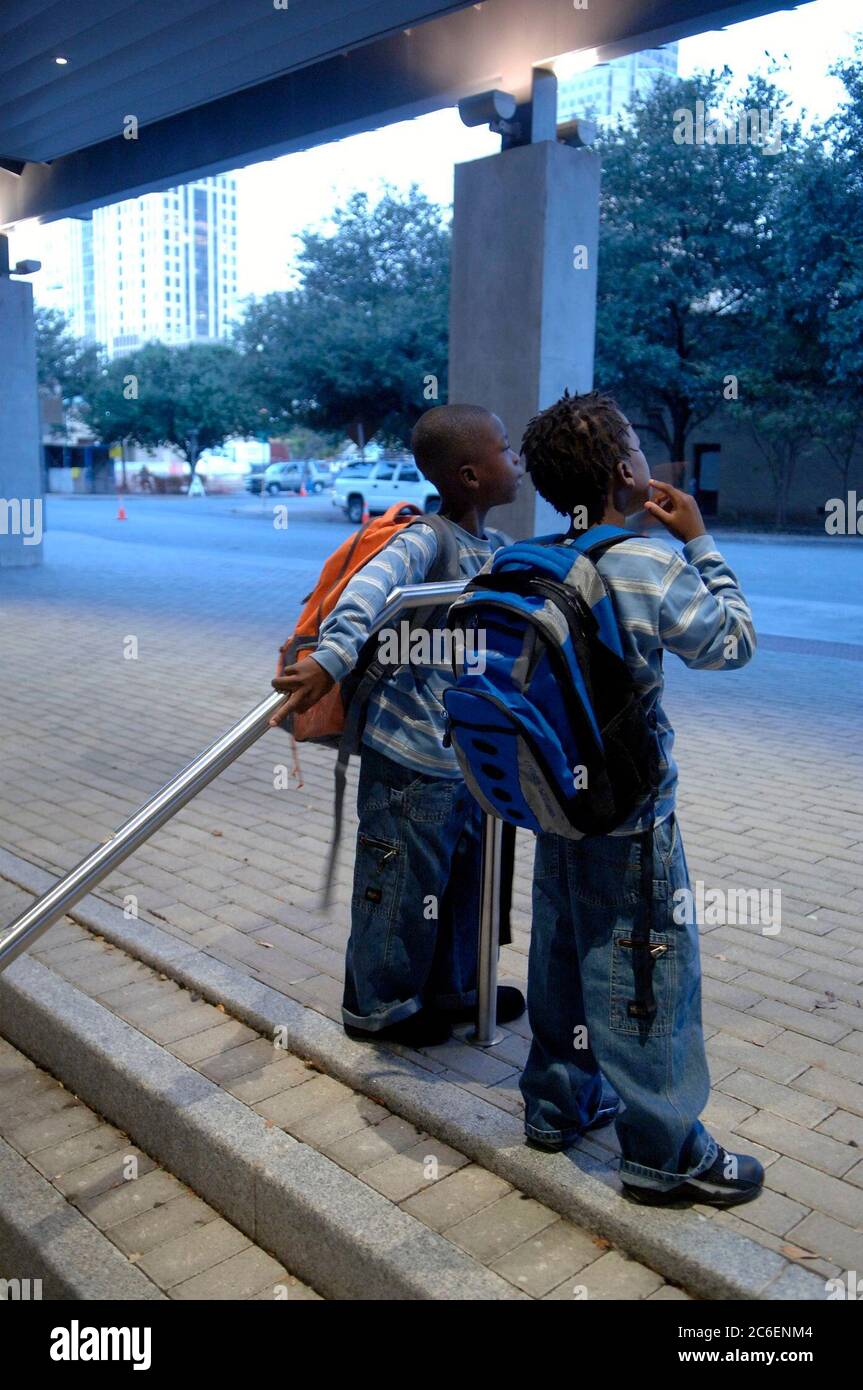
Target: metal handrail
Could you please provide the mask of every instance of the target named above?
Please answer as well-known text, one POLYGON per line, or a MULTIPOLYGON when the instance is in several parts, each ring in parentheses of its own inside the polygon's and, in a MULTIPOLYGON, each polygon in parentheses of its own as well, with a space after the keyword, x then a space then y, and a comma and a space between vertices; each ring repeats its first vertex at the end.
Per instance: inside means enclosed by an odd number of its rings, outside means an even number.
MULTIPOLYGON (((287 697, 274 691, 198 756, 139 809, 103 844, 95 849, 12 923, 6 935, 0 939, 0 973, 162 826, 260 738, 270 727, 269 720, 287 697)), ((479 960, 487 975, 478 979, 477 1029, 473 1039, 479 1046, 490 1046, 500 1039, 496 1032, 496 979, 499 906, 498 902, 500 823, 486 815, 483 836, 482 899, 479 928, 479 960)), ((457 581, 404 586, 393 590, 371 631, 376 633, 406 610, 441 604, 463 592, 464 582, 457 581)))

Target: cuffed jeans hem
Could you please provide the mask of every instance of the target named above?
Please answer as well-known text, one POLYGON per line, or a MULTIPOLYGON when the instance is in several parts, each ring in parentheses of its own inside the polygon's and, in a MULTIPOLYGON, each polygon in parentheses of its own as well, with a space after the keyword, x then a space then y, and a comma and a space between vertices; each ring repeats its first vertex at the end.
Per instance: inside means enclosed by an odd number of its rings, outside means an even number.
POLYGON ((578 1128, 565 1131, 546 1129, 539 1129, 525 1122, 525 1132, 527 1136, 550 1147, 561 1148, 568 1147, 578 1141, 582 1136, 582 1130, 578 1128))
POLYGON ((344 1024, 370 1034, 375 1034, 418 1013, 423 1006, 420 998, 416 998, 395 1004, 384 1010, 371 1015, 356 1015, 342 1005, 342 1016, 344 1024))
POLYGON ((699 1176, 711 1167, 720 1149, 717 1143, 711 1136, 707 1136, 707 1144, 701 1159, 686 1173, 675 1173, 629 1162, 623 1158, 620 1162, 620 1173, 622 1178, 628 1185, 653 1188, 671 1189, 699 1176))

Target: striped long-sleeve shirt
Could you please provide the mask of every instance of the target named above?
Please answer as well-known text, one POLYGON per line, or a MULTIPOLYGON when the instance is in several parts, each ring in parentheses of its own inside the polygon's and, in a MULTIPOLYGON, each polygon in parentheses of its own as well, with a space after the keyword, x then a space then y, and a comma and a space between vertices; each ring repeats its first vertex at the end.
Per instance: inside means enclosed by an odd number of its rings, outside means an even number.
MULTIPOLYGON (((412 661, 378 686, 369 698, 363 742, 391 759, 426 775, 453 778, 462 776, 454 752, 443 744, 446 717, 441 695, 452 677, 443 671, 429 671, 412 661)), ((424 582, 437 553, 437 536, 431 527, 417 522, 404 530, 356 574, 346 587, 338 603, 322 625, 314 657, 337 682, 353 669, 358 655, 390 592, 396 587, 424 582)), ((477 537, 450 522, 458 547, 461 576, 466 580, 473 578, 507 538, 497 531, 487 530, 484 537, 477 537)))
MULTIPOLYGON (((608 587, 617 617, 625 657, 647 710, 656 713, 660 752, 661 778, 655 818, 660 822, 674 811, 677 771, 673 755, 674 733, 660 702, 663 691, 662 650, 676 654, 692 669, 727 670, 744 667, 754 653, 756 641, 751 612, 736 577, 708 534, 685 544, 681 553, 660 541, 633 537, 610 548, 599 558, 597 568, 608 587)), ((633 834, 642 828, 637 814, 613 833, 633 834)))

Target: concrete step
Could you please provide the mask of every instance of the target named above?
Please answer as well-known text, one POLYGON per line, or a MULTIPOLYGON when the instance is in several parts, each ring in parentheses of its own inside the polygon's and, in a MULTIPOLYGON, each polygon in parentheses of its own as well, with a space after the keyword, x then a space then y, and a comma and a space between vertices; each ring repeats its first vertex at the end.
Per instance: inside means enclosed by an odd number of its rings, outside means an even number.
POLYGON ((0 1040, 0 1281, 0 1297, 84 1300, 318 1299, 314 1293, 151 1158, 57 1081, 5 1041, 0 1040))
MULTIPOLYGON (((712 1209, 670 1211, 633 1206, 621 1196, 614 1167, 602 1150, 586 1142, 565 1154, 547 1155, 525 1148, 520 1120, 487 1100, 479 1087, 474 1091, 418 1064, 415 1055, 403 1049, 379 1047, 349 1040, 338 1024, 191 944, 181 931, 169 932, 143 919, 129 920, 114 906, 92 895, 73 910, 74 924, 60 924, 33 946, 32 957, 49 962, 82 926, 198 996, 265 1038, 284 1037, 291 1051, 360 1097, 364 1096, 439 1141, 584 1233, 589 1233, 693 1296, 714 1299, 825 1299, 824 1280, 779 1250, 768 1249, 733 1227, 725 1215, 712 1209)), ((0 885, 0 915, 10 919, 53 880, 46 872, 0 850, 0 872, 8 882, 0 885)), ((616 1297, 629 1296, 623 1279, 616 1297)), ((443 1182, 458 1185, 457 1173, 443 1182)), ((660 1289, 647 1296, 670 1297, 660 1289)), ((518 1287, 533 1288, 528 1278, 518 1287)))
MULTIPOLYGON (((166 1034, 186 1040, 205 1022, 200 1010, 210 1010, 167 979, 140 979, 108 991, 106 997, 138 1020, 134 1025, 38 960, 22 958, 11 967, 0 982, 0 1017, 6 1038, 53 1074, 223 1215, 228 1222, 326 1296, 334 1298, 519 1298, 522 1294, 315 1149, 297 1141, 272 1120, 166 1049, 166 1034)), ((91 937, 67 953, 62 968, 85 974, 92 989, 100 990, 98 957, 109 949, 91 937)), ((300 1077, 283 1073, 303 1066, 296 1058, 285 1057, 253 1069, 253 1085, 272 1085, 271 1066, 296 1087, 300 1077)), ((274 1057, 272 1045, 260 1040, 247 1046, 262 1046, 274 1057)), ((219 1026, 230 1021, 214 1010, 219 1026)), ((208 1069, 223 1070, 214 1057, 208 1069)))
POLYGON ((293 1019, 274 1020, 266 1036, 170 977, 182 972, 179 955, 159 971, 76 924, 65 922, 0 977, 0 1030, 133 1138, 143 1152, 161 1162, 236 1227, 326 1297, 459 1299, 616 1297, 621 1298, 684 1298, 688 1296, 645 1265, 631 1259, 438 1139, 299 1056, 293 1019))

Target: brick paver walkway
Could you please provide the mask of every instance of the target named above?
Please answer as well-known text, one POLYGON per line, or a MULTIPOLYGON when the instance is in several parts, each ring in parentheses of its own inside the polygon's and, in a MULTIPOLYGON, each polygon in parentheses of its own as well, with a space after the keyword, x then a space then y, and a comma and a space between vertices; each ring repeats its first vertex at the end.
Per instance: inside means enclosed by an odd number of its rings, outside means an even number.
POLYGON ((0 1038, 0 1137, 76 1208, 128 1259, 172 1300, 317 1300, 319 1296, 228 1222, 198 1196, 21 1053, 0 1038))
MULTIPOLYGON (((692 877, 707 890, 782 890, 781 931, 769 935, 758 925, 704 922, 705 1024, 714 1086, 706 1120, 722 1143, 757 1154, 768 1167, 767 1193, 738 1213, 709 1214, 826 1275, 863 1267, 863 933, 859 924, 863 897, 859 646, 842 655, 827 644, 776 641, 776 631, 747 670, 735 674, 693 673, 669 661, 667 705, 677 729, 682 781, 680 816, 692 877)), ((272 655, 316 566, 292 558, 280 571, 256 551, 254 528, 267 523, 237 517, 242 554, 214 573, 191 550, 178 569, 167 552, 118 536, 118 542, 55 534, 44 570, 4 576, 0 844, 39 865, 66 870, 206 744, 267 693, 272 655), (137 638, 138 658, 124 659, 129 637, 137 638)), ((303 751, 304 786, 282 785, 281 767, 290 768, 290 742, 275 732, 266 737, 114 874, 99 892, 122 905, 132 893, 141 914, 331 1017, 338 1016, 351 864, 351 826, 347 828, 334 908, 325 919, 315 909, 331 799, 331 754, 303 751)), ((413 1059, 515 1113, 520 1105, 516 1082, 530 1033, 521 1019, 499 1047, 484 1053, 457 1039, 413 1059)), ((515 942, 502 952, 501 979, 524 981, 529 927, 530 844, 519 845, 515 942)), ((615 1139, 605 1131, 590 1148, 613 1165, 615 1139)))
MULTIPOLYGON (((66 919, 34 947, 35 958, 274 1125, 319 1152, 532 1299, 688 1299, 688 1295, 653 1270, 545 1206, 367 1097, 361 1095, 141 962, 66 919)), ((0 1038, 0 1134, 172 1298, 315 1299, 317 1295, 94 1112, 0 1038), (124 1165, 133 1156, 137 1162, 137 1179, 124 1182, 124 1165)), ((23 909, 31 897, 0 881, 0 909, 6 914, 23 909)))

